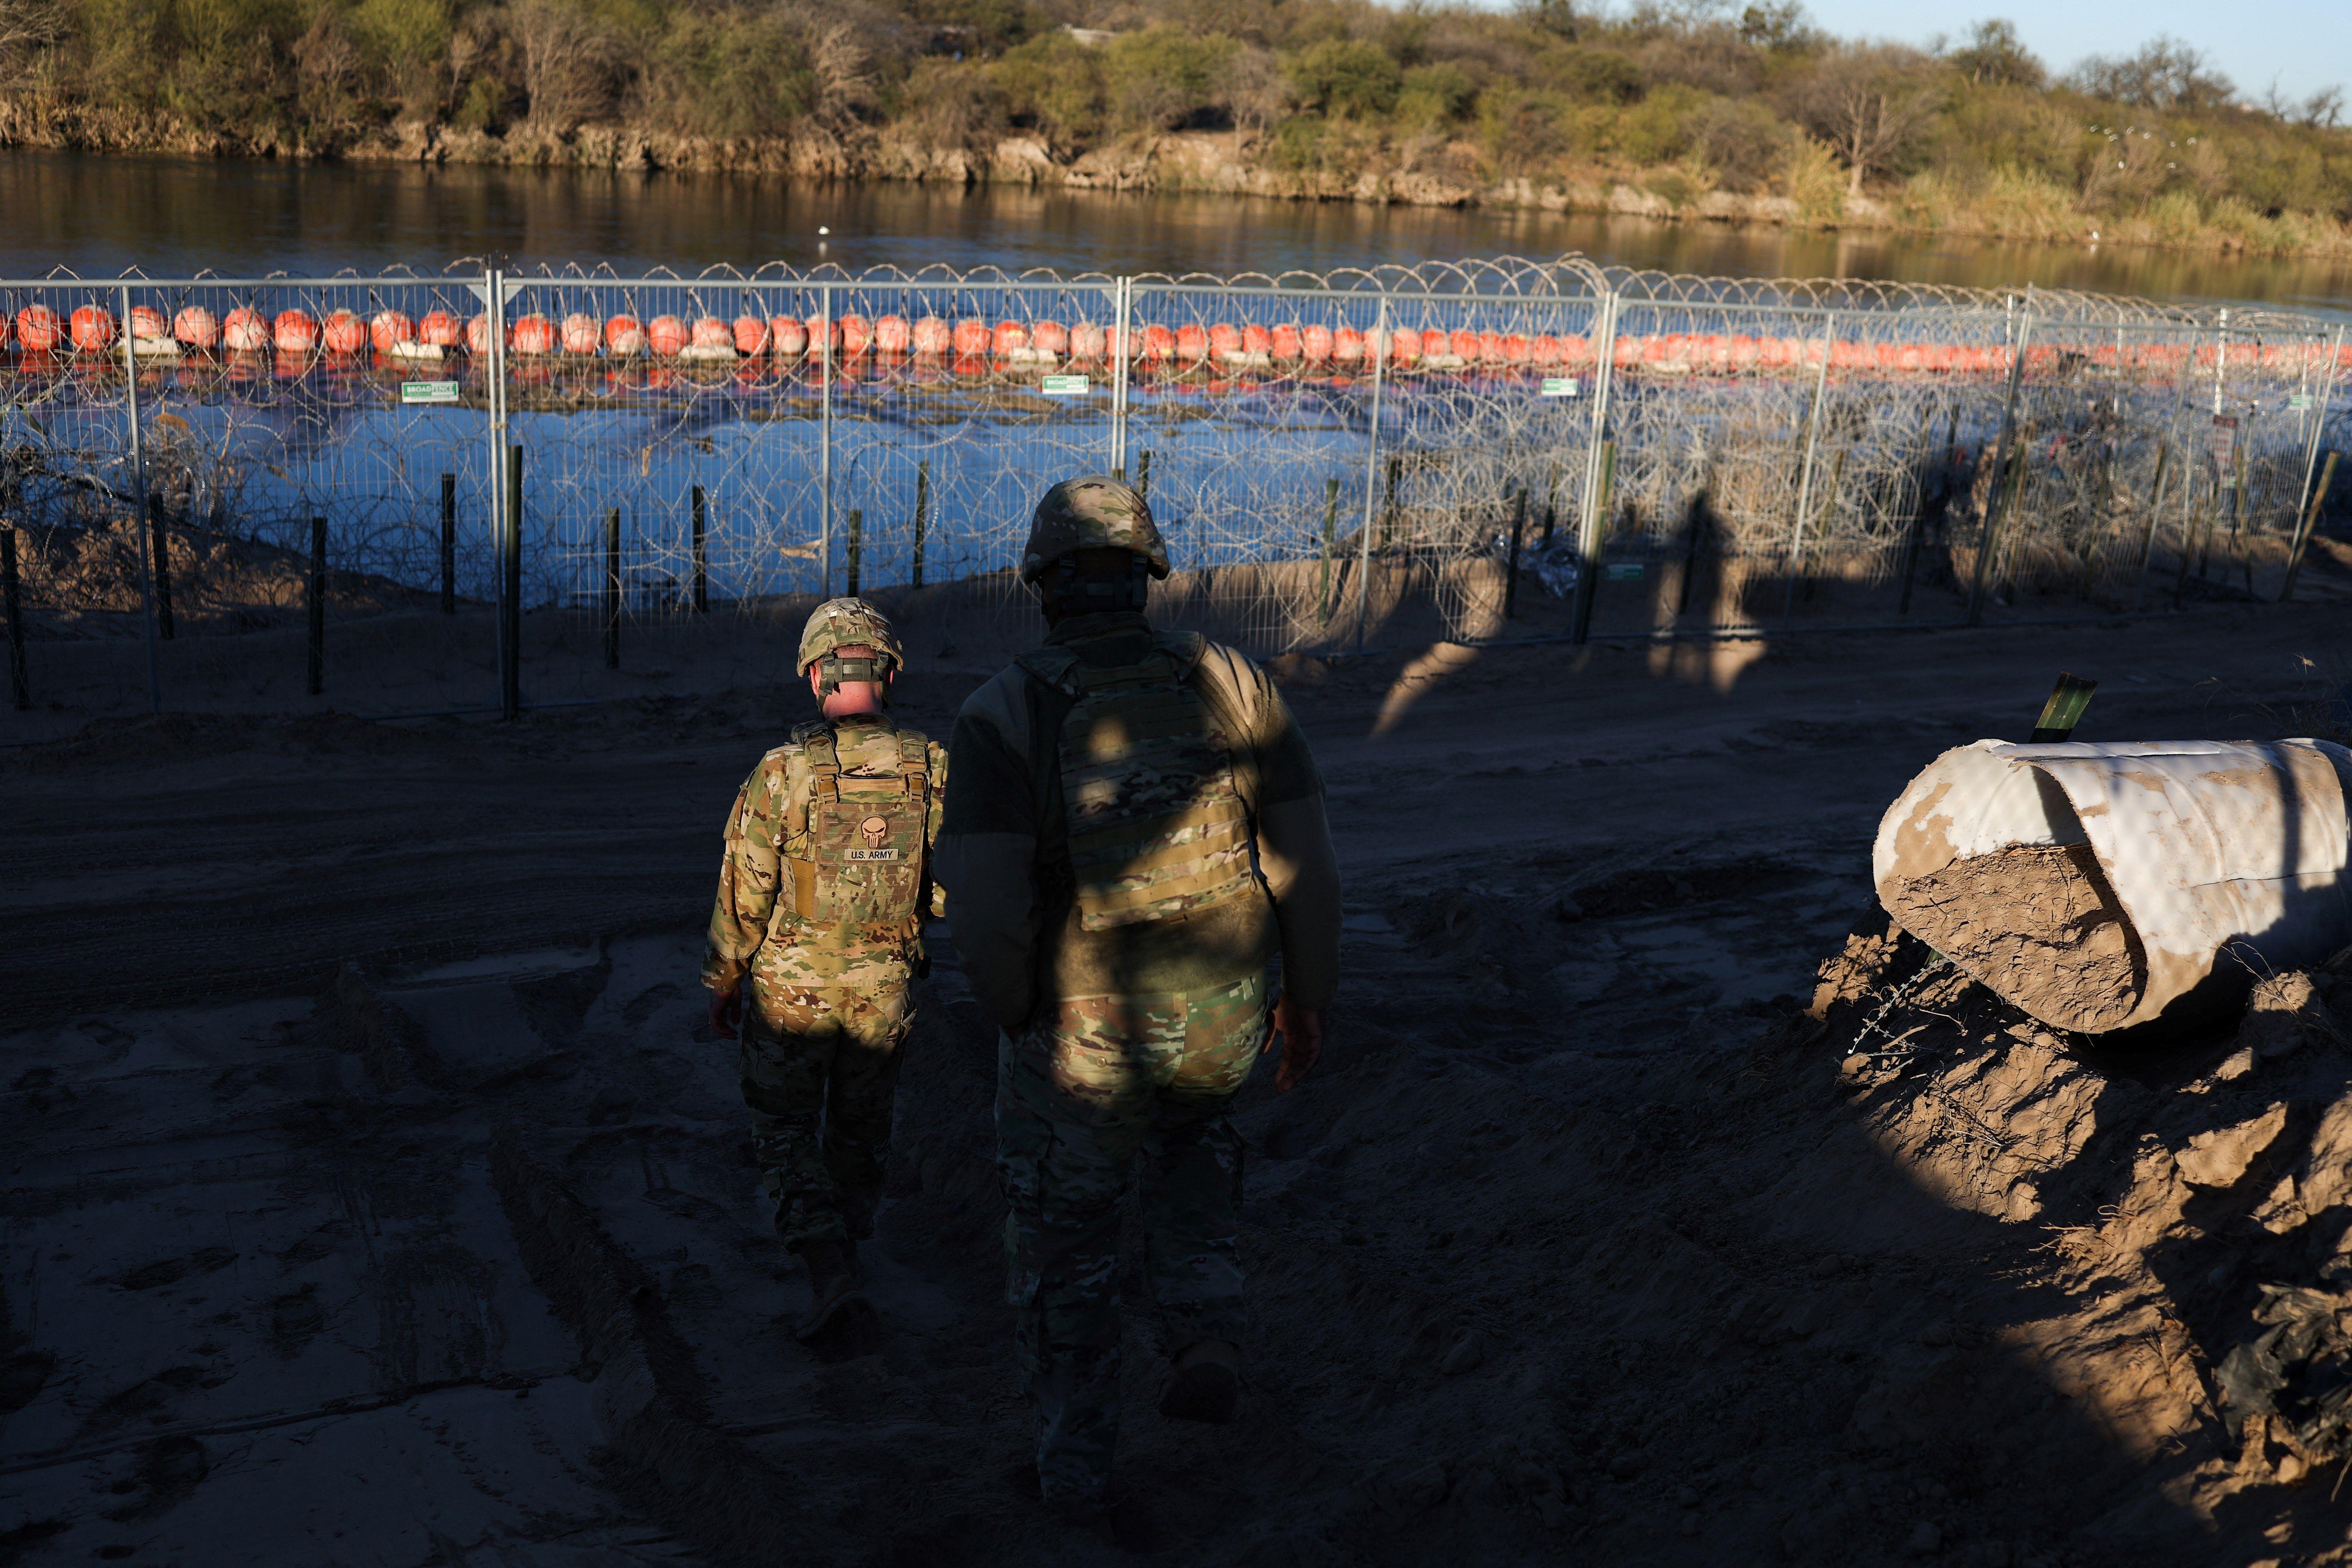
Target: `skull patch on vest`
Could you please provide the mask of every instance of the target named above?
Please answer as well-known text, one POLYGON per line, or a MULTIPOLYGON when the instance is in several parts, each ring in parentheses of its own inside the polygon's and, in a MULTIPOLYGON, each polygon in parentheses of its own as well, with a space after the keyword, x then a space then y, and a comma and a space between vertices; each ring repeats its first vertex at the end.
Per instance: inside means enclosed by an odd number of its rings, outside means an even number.
POLYGON ((880 816, 869 816, 860 823, 860 833, 867 848, 877 848, 883 847, 887 841, 890 825, 887 819, 880 816))

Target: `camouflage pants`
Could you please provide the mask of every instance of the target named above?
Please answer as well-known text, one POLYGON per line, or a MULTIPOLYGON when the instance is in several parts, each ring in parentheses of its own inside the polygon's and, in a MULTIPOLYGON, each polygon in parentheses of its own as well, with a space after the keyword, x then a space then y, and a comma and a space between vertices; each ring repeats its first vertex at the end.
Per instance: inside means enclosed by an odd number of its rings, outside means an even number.
POLYGON ((754 981, 749 987, 740 1045, 741 1089, 751 1112, 754 1151, 779 1236, 794 1250, 807 1242, 869 1238, 883 1184, 901 1045, 912 1016, 907 987, 868 990, 780 985, 754 981))
POLYGON ((1224 1113, 1266 1037, 1267 991, 1262 976, 1209 992, 1066 998, 1002 1045, 995 1110, 1000 1179, 1007 1202, 1008 1301, 1016 1309, 1016 1358, 1041 1419, 1037 1455, 1041 1484, 1047 1498, 1098 1498, 1108 1484, 1118 1427, 1120 1346, 1117 1267, 1123 1192, 1131 1168, 1136 1173, 1150 1284, 1171 1353, 1205 1339, 1240 1342, 1244 1332, 1243 1280, 1237 1256, 1237 1213, 1243 1173, 1243 1143, 1224 1113))

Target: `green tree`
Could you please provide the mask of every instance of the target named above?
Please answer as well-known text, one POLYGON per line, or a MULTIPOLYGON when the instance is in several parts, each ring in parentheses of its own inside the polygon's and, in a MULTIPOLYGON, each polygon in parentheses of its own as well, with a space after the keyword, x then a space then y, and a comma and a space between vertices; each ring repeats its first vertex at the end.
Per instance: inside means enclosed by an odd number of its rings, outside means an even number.
POLYGON ((2042 62, 2024 46, 2012 23, 2003 18, 1978 22, 1971 31, 1969 43, 1948 55, 1951 64, 1974 84, 2041 89, 2048 75, 2042 62))
POLYGON ((1393 109, 1403 86, 1402 73, 1395 60, 1376 44, 1356 39, 1332 40, 1317 43, 1288 59, 1285 68, 1304 102, 1330 115, 1344 117, 1381 117, 1393 109))

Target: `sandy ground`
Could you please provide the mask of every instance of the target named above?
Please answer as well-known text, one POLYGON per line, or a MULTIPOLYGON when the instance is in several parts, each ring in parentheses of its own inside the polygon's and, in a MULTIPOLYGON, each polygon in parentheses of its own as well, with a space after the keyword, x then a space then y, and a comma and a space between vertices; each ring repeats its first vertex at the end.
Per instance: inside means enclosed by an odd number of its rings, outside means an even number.
MULTIPOLYGON (((730 1049, 701 1033, 692 969, 725 806, 755 756, 801 710, 776 686, 541 711, 507 727, 467 716, 383 725, 328 714, 109 721, 67 741, 0 753, 9 876, 0 887, 0 1561, 508 1564, 799 1561, 883 1565, 1147 1560, 1230 1564, 1802 1562, 2066 1565, 2341 1561, 2352 1501, 2267 1470, 2220 1494, 2193 1478, 2235 1458, 2192 1347, 2126 1321, 2120 1286, 2056 1244, 2099 1213, 2098 1172, 2066 1214, 1987 1197, 1897 1114, 1965 1097, 1947 1079, 1859 1076, 1799 1008, 1869 903, 1865 847, 1885 804, 1937 751, 1987 735, 2021 739, 2060 668, 2100 679, 2083 739, 2287 735, 2349 674, 2339 608, 2229 606, 2136 624, 1802 640, 1778 647, 1427 651, 1283 673, 1326 773, 1349 890, 1346 982, 1324 1068, 1299 1092, 1244 1091, 1255 1338, 1243 1420, 1225 1431, 1167 1424, 1150 1406, 1163 1363, 1133 1277, 1121 1549, 1056 1531, 1019 1491, 1030 1423, 1011 1368, 987 1121, 993 1051, 943 940, 902 1086, 891 1198, 867 1261, 883 1340, 811 1354, 779 1331, 805 1290, 761 1222, 730 1049), (2100 1394, 2138 1340, 2179 1366, 2158 1416, 2121 1415, 2100 1394)), ((2066 1058, 2093 1123, 2157 1068, 2066 1058)), ((903 715, 941 732, 977 671, 911 679, 903 715)), ((2074 1137, 2046 1160, 2132 1162, 2136 1144, 2074 1137)), ((2219 1345, 2245 1315, 2232 1297, 2190 1327, 2219 1345)))

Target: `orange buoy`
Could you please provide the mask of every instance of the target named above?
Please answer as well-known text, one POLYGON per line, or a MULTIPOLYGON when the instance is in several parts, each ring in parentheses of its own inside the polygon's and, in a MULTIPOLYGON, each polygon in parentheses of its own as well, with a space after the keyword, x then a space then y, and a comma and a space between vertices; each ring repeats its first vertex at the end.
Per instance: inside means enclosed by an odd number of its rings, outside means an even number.
POLYGON ((1197 323, 1187 323, 1175 330, 1172 347, 1175 358, 1187 366, 1197 365, 1207 358, 1209 351, 1209 337, 1206 328, 1197 323))
POLYGON ((72 311, 69 323, 72 344, 76 352, 89 353, 102 351, 113 342, 116 335, 116 321, 110 311, 94 304, 79 307, 72 311))
POLYGON ((1026 328, 1021 322, 1006 320, 999 322, 992 331, 991 345, 993 353, 999 357, 1008 357, 1024 353, 1029 348, 1029 335, 1026 328))
POLYGON ((1365 334, 1354 329, 1343 327, 1336 330, 1333 335, 1332 353, 1335 360, 1343 364, 1353 365, 1361 363, 1365 356, 1365 334))
POLYGON ((1395 329, 1390 333, 1387 346, 1391 362, 1402 367, 1410 368, 1419 363, 1423 353, 1423 334, 1417 330, 1409 328, 1395 329))
POLYGON ((1301 332, 1296 324, 1284 323, 1276 325, 1271 331, 1271 353, 1275 360, 1295 362, 1303 358, 1304 349, 1301 332))
POLYGON ((933 356, 946 354, 951 350, 952 333, 948 322, 934 315, 926 315, 916 321, 912 325, 911 342, 913 352, 919 355, 933 356))
POLYGON ((1038 353, 1058 359, 1068 353, 1070 345, 1070 334, 1060 323, 1051 321, 1038 321, 1031 328, 1032 349, 1038 353))
POLYGON ((1106 330, 1100 325, 1089 322, 1079 322, 1072 328, 1070 335, 1070 354, 1073 359, 1096 360, 1105 357, 1107 347, 1106 330))
POLYGON ((735 334, 730 323, 718 318, 705 316, 696 320, 691 329, 690 344, 697 349, 735 349, 735 334))
POLYGON ((488 353, 491 344, 489 324, 486 314, 476 314, 466 321, 464 332, 465 346, 470 354, 482 355, 488 353))
POLYGON ((1318 323, 1307 325, 1301 333, 1301 353, 1304 359, 1312 363, 1326 363, 1331 357, 1334 345, 1333 333, 1328 327, 1318 323))
POLYGON ((555 332, 553 325, 544 315, 534 312, 519 317, 510 328, 509 337, 509 345, 518 354, 539 355, 553 353, 555 346, 555 332))
POLYGON ((1152 324, 1142 329, 1131 352, 1144 359, 1155 362, 1165 361, 1174 354, 1176 344, 1176 333, 1165 325, 1152 324))
POLYGON ((646 353, 647 345, 646 331, 638 318, 630 314, 616 314, 607 319, 604 331, 604 344, 608 353, 616 357, 633 356, 646 353))
POLYGON ((224 347, 234 353, 258 353, 270 347, 270 326, 257 310, 247 308, 236 308, 225 318, 222 328, 224 347))
POLYGON ((377 312, 370 323, 369 333, 373 347, 380 353, 390 354, 402 345, 414 342, 415 336, 415 324, 404 313, 391 309, 377 312))
POLYGON ((358 354, 368 346, 368 328, 354 313, 347 310, 338 310, 330 315, 321 326, 321 336, 327 352, 340 355, 358 354))
POLYGON ((131 336, 135 339, 145 340, 165 339, 169 336, 166 319, 160 310, 151 307, 134 305, 130 309, 129 319, 131 336))
POLYGON ((318 321, 307 313, 298 310, 288 310, 278 313, 273 323, 272 342, 281 355, 304 356, 317 352, 320 336, 318 321))
POLYGON ((562 352, 568 355, 591 356, 598 353, 602 333, 595 318, 582 312, 571 312, 564 317, 560 326, 560 343, 562 352))
POLYGON ((172 334, 184 346, 194 349, 212 349, 220 342, 220 325, 213 312, 202 307, 184 307, 174 315, 172 334))
POLYGON ((838 353, 844 345, 844 328, 842 319, 837 317, 810 316, 805 322, 805 328, 811 347, 827 354, 838 353))
POLYGON ((952 336, 952 353, 958 356, 971 357, 987 354, 991 345, 992 336, 984 321, 965 318, 955 324, 952 336))
POLYGON ((770 325, 758 317, 746 314, 737 318, 732 324, 730 344, 740 355, 748 357, 765 354, 769 352, 770 325))
POLYGON ((657 357, 676 357, 690 342, 689 330, 681 319, 674 315, 663 314, 656 317, 646 323, 646 335, 650 351, 657 357))
POLYGON ((845 356, 854 358, 867 353, 873 343, 871 324, 863 315, 852 313, 838 318, 835 324, 837 331, 835 342, 845 356))
POLYGON ((461 342, 461 324, 454 314, 446 310, 436 310, 427 312, 418 320, 416 327, 417 340, 421 344, 446 348, 458 346, 461 342))
POLYGON ((891 356, 905 355, 911 348, 911 332, 908 321, 901 315, 891 313, 877 317, 874 323, 874 346, 879 353, 891 356))
POLYGON ((1595 361, 1590 341, 1581 334, 1569 334, 1560 338, 1561 363, 1565 366, 1581 367, 1591 365, 1595 361))
POLYGON ((1220 322, 1212 326, 1208 332, 1209 349, 1218 361, 1228 361, 1244 353, 1242 331, 1230 323, 1220 322))
POLYGON ((1274 335, 1266 327, 1255 323, 1249 323, 1241 328, 1241 352, 1246 356, 1256 358, 1271 358, 1274 352, 1274 335))
POLYGON ((56 313, 47 306, 35 304, 20 310, 16 317, 16 331, 19 343, 26 352, 42 353, 53 352, 59 342, 60 324, 56 313))
POLYGON ((788 316, 777 316, 771 321, 771 337, 773 352, 778 357, 797 358, 806 352, 809 341, 808 328, 803 320, 788 316))
POLYGON ((1538 368, 1553 368, 1561 364, 1564 359, 1563 344, 1556 335, 1548 334, 1536 334, 1528 340, 1528 361, 1538 368))

